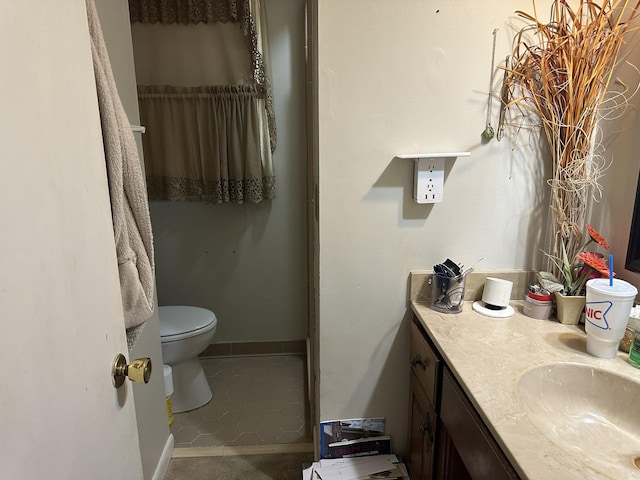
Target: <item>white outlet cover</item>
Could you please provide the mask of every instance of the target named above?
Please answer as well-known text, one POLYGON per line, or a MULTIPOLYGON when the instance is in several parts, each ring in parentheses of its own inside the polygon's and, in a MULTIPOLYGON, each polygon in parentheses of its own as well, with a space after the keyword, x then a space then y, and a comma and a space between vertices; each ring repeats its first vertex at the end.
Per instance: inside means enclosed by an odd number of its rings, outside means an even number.
POLYGON ((430 203, 439 203, 443 201, 444 181, 444 158, 440 157, 429 158, 425 157, 415 159, 414 176, 414 194, 413 196, 417 203, 421 204, 430 203))

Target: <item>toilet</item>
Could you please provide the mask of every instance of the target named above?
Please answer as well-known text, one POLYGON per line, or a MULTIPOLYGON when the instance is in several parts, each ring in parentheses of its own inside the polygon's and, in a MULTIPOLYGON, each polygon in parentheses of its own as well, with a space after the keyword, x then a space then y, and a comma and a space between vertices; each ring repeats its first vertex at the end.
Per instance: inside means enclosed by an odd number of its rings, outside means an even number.
POLYGON ((159 319, 161 343, 163 362, 172 367, 173 379, 172 412, 179 413, 194 409, 204 405, 212 399, 212 392, 205 375, 201 364, 198 355, 204 351, 211 342, 217 328, 217 319, 214 313, 207 309, 191 306, 159 306, 159 319))

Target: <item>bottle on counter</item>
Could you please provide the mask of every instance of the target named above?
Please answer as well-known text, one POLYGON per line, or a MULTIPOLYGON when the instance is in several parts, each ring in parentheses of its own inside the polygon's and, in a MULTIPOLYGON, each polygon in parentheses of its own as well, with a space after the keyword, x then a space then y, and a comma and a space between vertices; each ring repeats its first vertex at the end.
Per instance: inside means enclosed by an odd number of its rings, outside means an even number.
POLYGON ((629 363, 636 368, 640 368, 640 305, 636 305, 631 311, 628 323, 627 328, 631 333, 631 341, 629 349, 629 363))

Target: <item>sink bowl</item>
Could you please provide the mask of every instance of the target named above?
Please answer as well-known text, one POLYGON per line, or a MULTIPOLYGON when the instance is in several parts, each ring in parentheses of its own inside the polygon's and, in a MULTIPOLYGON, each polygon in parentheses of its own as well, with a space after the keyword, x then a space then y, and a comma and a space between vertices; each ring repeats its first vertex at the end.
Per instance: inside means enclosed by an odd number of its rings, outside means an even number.
POLYGON ((519 400, 530 420, 548 439, 585 465, 611 478, 640 478, 640 383, 623 376, 587 365, 568 363, 560 363, 536 367, 526 371, 518 378, 516 389, 519 400))

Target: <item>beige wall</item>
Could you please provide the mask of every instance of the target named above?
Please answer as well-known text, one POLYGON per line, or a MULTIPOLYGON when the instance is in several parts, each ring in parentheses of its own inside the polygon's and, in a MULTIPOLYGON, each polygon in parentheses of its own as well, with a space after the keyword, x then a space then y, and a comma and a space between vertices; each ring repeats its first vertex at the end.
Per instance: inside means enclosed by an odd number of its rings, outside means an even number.
POLYGON ((260 204, 230 205, 209 205, 198 203, 151 202, 151 213, 155 239, 159 304, 190 304, 210 308, 218 316, 218 326, 213 342, 275 341, 300 340, 306 338, 306 205, 305 198, 306 164, 306 127, 304 85, 304 0, 266 0, 278 136, 278 144, 274 157, 277 187, 277 199, 260 204))
MULTIPOLYGON (((482 257, 481 269, 528 269, 537 267, 546 217, 546 198, 539 191, 544 182, 544 167, 537 159, 535 140, 525 135, 480 145, 480 135, 485 127, 493 29, 497 29, 496 66, 509 53, 516 9, 530 10, 530 0, 433 2, 421 0, 318 0, 318 147, 320 207, 320 252, 319 269, 320 419, 383 415, 397 452, 404 452, 406 437, 408 374, 408 350, 407 275, 411 269, 428 269, 447 258, 469 265, 482 257), (412 200, 412 162, 393 158, 400 153, 471 151, 471 157, 446 160, 444 202, 433 205, 416 205, 412 200)), ((634 152, 637 135, 620 135, 618 150, 625 188, 605 203, 603 218, 621 223, 606 225, 611 234, 618 264, 625 257, 628 220, 638 170, 634 152), (618 207, 625 212, 621 220, 611 212, 618 207)), ((497 127, 498 105, 494 101, 492 125, 497 127)), ((497 71, 493 81, 498 89, 503 75, 497 71)), ((538 9, 546 8, 550 2, 537 1, 538 9)))

